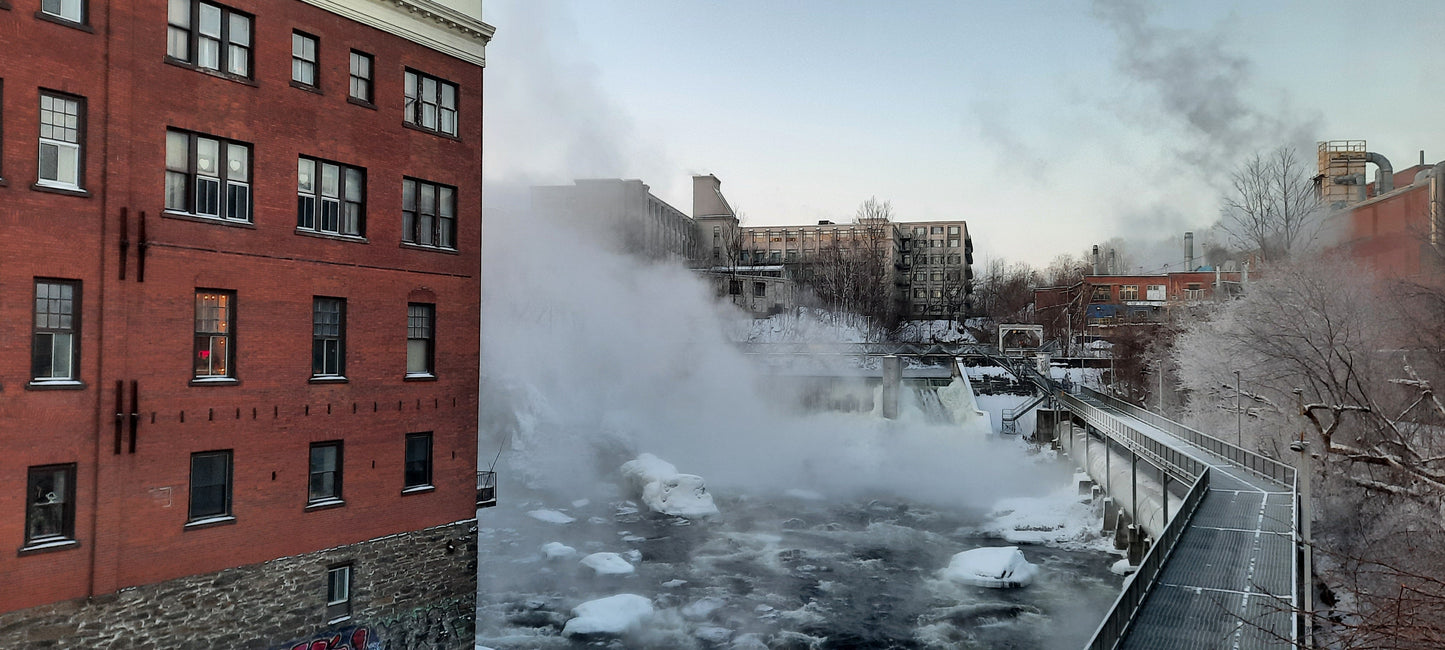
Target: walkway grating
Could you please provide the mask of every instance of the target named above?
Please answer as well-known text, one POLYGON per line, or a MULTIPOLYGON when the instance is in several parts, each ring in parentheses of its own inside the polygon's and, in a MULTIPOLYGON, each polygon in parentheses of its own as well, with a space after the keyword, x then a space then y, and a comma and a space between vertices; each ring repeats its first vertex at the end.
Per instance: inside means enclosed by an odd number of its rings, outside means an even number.
POLYGON ((1294 620, 1292 613, 1294 502, 1290 487, 1267 480, 1164 431, 1125 414, 1099 400, 1087 400, 1142 433, 1165 442, 1211 467, 1210 489, 1176 545, 1155 586, 1145 598, 1119 647, 1130 649, 1267 649, 1292 647, 1294 620))

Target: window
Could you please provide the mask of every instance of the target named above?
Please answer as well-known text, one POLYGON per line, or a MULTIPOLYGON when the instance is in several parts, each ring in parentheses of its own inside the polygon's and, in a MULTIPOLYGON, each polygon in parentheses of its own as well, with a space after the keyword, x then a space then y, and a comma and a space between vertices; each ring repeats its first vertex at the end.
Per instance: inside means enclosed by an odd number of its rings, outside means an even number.
POLYGON ((342 441, 329 442, 313 443, 310 447, 308 505, 328 505, 342 502, 342 441))
POLYGON ((192 523, 205 522, 231 516, 232 450, 192 453, 191 460, 189 506, 189 518, 192 523))
POLYGON ((412 70, 405 70, 405 97, 404 116, 405 122, 423 129, 453 136, 457 136, 457 101, 458 89, 455 84, 412 70))
POLYGON ((369 104, 373 102, 372 79, 373 56, 353 50, 350 53, 350 80, 349 97, 369 104))
POLYGON ((344 377, 345 301, 341 299, 317 297, 313 303, 313 377, 344 377))
POLYGON ((361 237, 365 231, 365 170, 358 168, 302 156, 298 160, 298 229, 339 235, 361 237))
POLYGON ((76 464, 34 466, 28 469, 25 546, 30 547, 74 540, 75 490, 76 464))
POLYGON ((432 435, 429 431, 424 433, 411 433, 405 436, 404 489, 432 486, 432 435))
POLYGON ((425 377, 434 376, 434 326, 435 306, 430 304, 410 303, 408 307, 407 340, 407 376, 425 377))
POLYGON ((251 222, 250 145, 168 128, 166 144, 165 206, 167 210, 198 216, 242 222, 251 222))
POLYGON ((918 299, 927 298, 927 293, 926 289, 920 288, 916 288, 913 293, 913 297, 918 299))
POLYGON ((766 292, 767 286, 765 282, 753 282, 753 293, 754 297, 766 297, 766 292))
POLYGON ((234 378, 232 361, 235 318, 234 306, 235 292, 208 290, 197 290, 195 294, 195 313, 194 378, 200 380, 234 378))
POLYGON ((292 46, 292 81, 304 86, 312 88, 318 87, 318 76, 317 55, 318 42, 316 37, 300 32, 293 31, 292 46))
POLYGON ((930 275, 930 281, 936 282, 943 281, 945 275, 941 272, 932 272, 930 275))
POLYGON ((729 280, 729 289, 728 291, 729 295, 742 295, 743 289, 742 290, 743 284, 741 280, 729 280))
POLYGON ((952 247, 956 248, 960 246, 960 239, 948 239, 948 247, 952 247))
POLYGON ((327 569, 327 617, 328 623, 334 623, 351 618, 351 565, 342 565, 327 569))
POLYGON ((32 379, 37 383, 60 381, 72 381, 78 379, 78 328, 79 282, 69 281, 36 279, 35 284, 35 304, 32 358, 32 379))
POLYGON ((919 226, 913 228, 913 234, 916 236, 924 236, 928 233, 926 227, 919 226))
POLYGON ((935 226, 930 228, 930 234, 943 234, 944 230, 942 226, 935 226))
POLYGON ((226 7, 196 0, 169 0, 168 23, 167 56, 174 60, 191 64, 196 68, 249 79, 252 67, 251 16, 226 7))
POLYGON ((929 240, 929 246, 932 248, 942 247, 944 241, 936 239, 929 240))
POLYGON ((410 178, 403 178, 403 242, 422 246, 455 250, 456 246, 455 188, 410 178))
POLYGON ((40 95, 40 113, 38 185, 71 189, 80 189, 82 182, 83 158, 82 153, 84 100, 78 97, 68 96, 42 91, 40 95))
POLYGON ((771 250, 769 253, 769 261, 773 263, 780 263, 782 260, 782 256, 783 252, 780 250, 771 250))
POLYGON ((1138 290, 1138 285, 1121 285, 1119 294, 1120 300, 1138 300, 1139 293, 1138 290))
POLYGON ((1112 298, 1112 285, 1099 285, 1092 288, 1091 302, 1111 302, 1112 298))
POLYGON ((960 226, 948 226, 948 235, 956 235, 960 234, 960 226))
POLYGON ((42 0, 41 9, 42 13, 76 23, 84 24, 84 0, 42 0))

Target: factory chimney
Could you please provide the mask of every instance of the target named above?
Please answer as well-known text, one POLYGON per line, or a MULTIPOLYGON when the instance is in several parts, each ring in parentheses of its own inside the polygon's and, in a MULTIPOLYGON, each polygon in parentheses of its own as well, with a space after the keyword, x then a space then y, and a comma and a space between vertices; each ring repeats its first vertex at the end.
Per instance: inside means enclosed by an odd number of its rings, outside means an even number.
POLYGON ((1116 257, 1115 250, 1111 248, 1108 250, 1107 263, 1107 273, 1110 275, 1117 275, 1116 264, 1116 257))
POLYGON ((1091 274, 1096 276, 1100 274, 1099 246, 1095 245, 1092 248, 1092 272, 1091 274))
POLYGON ((1192 231, 1184 233, 1184 238, 1186 258, 1186 273, 1195 270, 1194 257, 1194 233, 1192 231))

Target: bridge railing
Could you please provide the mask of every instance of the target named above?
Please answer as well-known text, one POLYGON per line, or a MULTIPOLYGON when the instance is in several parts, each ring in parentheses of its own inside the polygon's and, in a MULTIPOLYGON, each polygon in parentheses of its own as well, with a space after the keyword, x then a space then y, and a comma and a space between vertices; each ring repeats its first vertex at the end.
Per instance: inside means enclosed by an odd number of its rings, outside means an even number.
POLYGON ((1134 418, 1235 463, 1258 475, 1285 486, 1293 488, 1295 481, 1295 469, 1288 465, 1242 448, 1126 402, 1085 387, 1082 392, 1134 418))
POLYGON ((1133 428, 1095 406, 1068 392, 1058 392, 1057 396, 1061 403, 1071 412, 1080 416, 1089 424, 1118 442, 1151 464, 1183 483, 1192 484, 1208 467, 1190 455, 1133 428))
POLYGON ((1126 634, 1140 607, 1156 582, 1178 541, 1192 519, 1209 487, 1210 476, 1207 467, 1193 483, 1181 504, 1179 512, 1169 521, 1160 537, 1147 552, 1133 578, 1115 601, 1108 614, 1095 633, 1088 646, 1089 650, 1112 650, 1126 634))

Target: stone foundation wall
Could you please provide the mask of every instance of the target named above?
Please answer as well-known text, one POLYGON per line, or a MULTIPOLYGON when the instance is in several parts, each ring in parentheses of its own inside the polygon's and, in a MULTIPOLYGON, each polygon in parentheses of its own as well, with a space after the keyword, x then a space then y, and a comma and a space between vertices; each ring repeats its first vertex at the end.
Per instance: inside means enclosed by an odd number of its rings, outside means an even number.
POLYGON ((477 575, 477 525, 474 519, 429 529, 391 535, 351 545, 122 590, 116 593, 0 614, 0 649, 79 648, 186 650, 196 648, 263 650, 471 650, 474 646, 477 575), (330 624, 327 618, 327 569, 344 564, 352 565, 351 618, 330 624))

